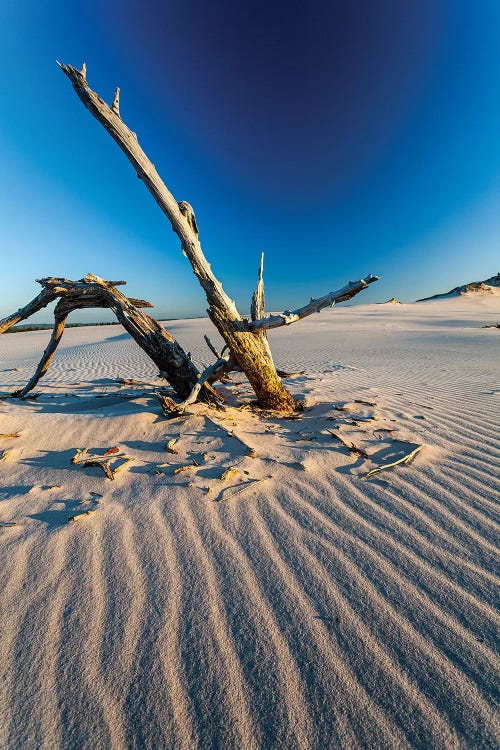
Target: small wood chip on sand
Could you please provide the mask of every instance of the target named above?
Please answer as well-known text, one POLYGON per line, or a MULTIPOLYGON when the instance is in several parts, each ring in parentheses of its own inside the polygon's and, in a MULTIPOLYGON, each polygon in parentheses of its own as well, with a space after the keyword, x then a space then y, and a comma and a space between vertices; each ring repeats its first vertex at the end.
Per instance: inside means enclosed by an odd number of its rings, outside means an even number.
POLYGON ((175 468, 173 473, 176 475, 183 472, 189 470, 193 470, 195 469, 200 465, 194 462, 193 463, 185 465, 181 465, 181 466, 175 468))
POLYGON ((6 439, 13 438, 19 438, 21 435, 21 433, 0 433, 0 438, 6 439))
POLYGON ((227 481, 241 473, 239 469, 234 467, 230 467, 224 471, 220 477, 221 481, 227 481))
POLYGON ((68 522, 76 522, 83 519, 88 516, 92 515, 96 511, 94 510, 90 509, 86 511, 78 514, 76 514, 68 518, 68 522))
POLYGON ((116 446, 115 446, 106 450, 103 454, 103 456, 106 456, 116 454, 120 452, 120 448, 116 446))
POLYGON ((175 446, 177 442, 177 438, 173 438, 168 441, 168 442, 165 448, 166 451, 172 454, 177 454, 178 452, 175 446))

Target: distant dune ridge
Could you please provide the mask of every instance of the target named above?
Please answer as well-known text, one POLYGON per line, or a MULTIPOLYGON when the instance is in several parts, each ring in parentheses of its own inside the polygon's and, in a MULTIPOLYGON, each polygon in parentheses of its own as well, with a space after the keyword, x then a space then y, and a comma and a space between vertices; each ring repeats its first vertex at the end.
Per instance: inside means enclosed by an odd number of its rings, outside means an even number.
POLYGON ((489 294, 500 295, 500 273, 497 274, 483 281, 478 281, 470 282, 461 286, 458 286, 445 293, 436 294, 430 297, 420 299, 416 302, 420 302, 449 297, 458 296, 466 294, 489 294))
MULTIPOLYGON (((306 410, 290 420, 255 414, 249 406, 255 395, 240 373, 221 386, 228 408, 224 413, 196 404, 192 415, 166 420, 152 391, 162 383, 152 362, 121 327, 80 327, 66 331, 51 368, 29 401, 5 398, 28 381, 48 340, 47 330, 0 336, 0 748, 6 750, 217 750, 493 750, 500 746, 500 722, 495 707, 500 679, 498 653, 498 592, 499 404, 497 333, 481 326, 498 321, 500 296, 477 294, 419 303, 340 307, 270 333, 277 366, 297 375, 286 381, 295 396, 305 398, 306 410), (100 468, 70 463, 77 447, 93 455, 133 458, 111 481, 100 468), (398 465, 373 475, 373 469, 423 445, 409 465, 398 465)), ((208 358, 203 333, 213 334, 207 318, 168 322, 168 327, 199 365, 208 358)))

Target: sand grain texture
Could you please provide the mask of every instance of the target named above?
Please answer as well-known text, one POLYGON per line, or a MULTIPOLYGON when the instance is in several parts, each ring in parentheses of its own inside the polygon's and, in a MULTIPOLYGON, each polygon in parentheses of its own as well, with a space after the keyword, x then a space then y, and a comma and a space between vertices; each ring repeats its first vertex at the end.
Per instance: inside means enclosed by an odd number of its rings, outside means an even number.
MULTIPOLYGON (((68 329, 35 401, 0 400, 0 428, 2 447, 8 454, 0 464, 0 524, 16 523, 0 527, 0 746, 9 750, 136 748, 284 748, 288 749, 497 748, 500 741, 498 717, 498 517, 500 453, 499 332, 481 326, 499 319, 500 299, 473 296, 407 305, 365 305, 326 312, 269 336, 278 366, 291 372, 306 371, 288 381, 294 393, 305 397, 308 406, 301 420, 263 419, 234 407, 253 398, 241 375, 223 389, 230 407, 207 418, 203 406, 188 418, 165 421, 151 392, 158 383, 152 364, 120 327, 68 329), (99 469, 70 464, 76 447, 100 454, 114 446, 135 459, 110 482, 99 469), (424 445, 413 461, 362 479, 401 447, 424 445), (328 429, 363 449, 363 454, 350 452, 328 429), (139 383, 118 385, 117 378, 135 378, 139 383), (69 517, 94 510, 71 524, 69 517), (174 438, 176 454, 164 449, 174 438)), ((6 395, 31 377, 49 332, 29 332, 0 338, 0 391, 6 395)), ((197 362, 208 362, 203 333, 217 341, 207 320, 169 322, 169 327, 197 362)))

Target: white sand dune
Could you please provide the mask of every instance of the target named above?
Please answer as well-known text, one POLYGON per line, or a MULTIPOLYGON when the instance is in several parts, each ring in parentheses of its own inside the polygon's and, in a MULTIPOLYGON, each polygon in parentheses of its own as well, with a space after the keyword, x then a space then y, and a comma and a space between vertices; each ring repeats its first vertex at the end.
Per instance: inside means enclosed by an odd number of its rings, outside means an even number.
MULTIPOLYGON (((241 376, 223 390, 230 406, 210 420, 201 406, 188 419, 165 420, 151 392, 157 374, 149 360, 120 327, 69 329, 34 401, 0 400, 0 433, 21 433, 19 438, 0 438, 0 450, 11 449, 0 465, 0 523, 17 523, 0 528, 0 746, 10 750, 160 748, 381 748, 498 748, 500 741, 498 715, 498 520, 500 453, 500 332, 480 326, 500 320, 500 298, 483 296, 401 305, 343 307, 311 318, 270 336, 277 366, 306 373, 288 380, 292 391, 307 398, 302 421, 261 418, 233 407, 253 397, 241 376), (70 464, 76 447, 99 453, 115 445, 135 460, 111 482, 100 470, 70 464), (367 471, 410 445, 425 444, 412 462, 363 480, 367 471), (328 430, 341 425, 342 435, 368 454, 350 453, 328 430), (118 376, 138 378, 144 385, 118 386, 118 376), (178 454, 165 452, 166 440, 176 437, 178 454), (200 465, 174 475, 174 469, 195 459, 200 465), (88 509, 96 511, 73 524, 67 518, 88 509), (219 476, 232 466, 240 473, 224 482, 219 476)), ((30 332, 0 337, 0 391, 7 394, 30 378, 50 333, 30 332)), ((202 336, 211 329, 207 320, 174 321, 167 325, 200 365, 211 361, 202 336)))

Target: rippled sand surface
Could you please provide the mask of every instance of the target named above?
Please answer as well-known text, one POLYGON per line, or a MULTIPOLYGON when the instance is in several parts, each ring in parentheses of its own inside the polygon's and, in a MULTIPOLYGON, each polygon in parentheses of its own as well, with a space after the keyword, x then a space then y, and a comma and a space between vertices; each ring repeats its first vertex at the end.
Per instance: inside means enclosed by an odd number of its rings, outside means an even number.
MULTIPOLYGON (((314 317, 270 336, 277 366, 304 373, 287 381, 294 393, 307 399, 302 421, 261 418, 235 408, 252 397, 241 375, 223 389, 229 410, 212 416, 196 406, 188 419, 165 421, 152 394, 157 372, 121 327, 69 329, 35 401, 0 400, 0 433, 21 433, 20 438, 0 438, 0 450, 10 450, 0 465, 0 523, 17 523, 0 528, 0 746, 9 750, 136 748, 317 748, 422 748, 498 748, 498 529, 500 450, 500 332, 480 327, 500 319, 500 298, 461 298, 409 305, 343 307, 314 317), (97 469, 70 464, 76 447, 99 453, 115 445, 135 460, 111 482, 97 469), (412 461, 366 479, 365 474, 404 446, 425 445, 412 461), (364 453, 352 453, 327 430, 339 430, 364 453), (164 451, 170 438, 177 438, 177 455, 164 451), (88 509, 95 511, 74 524, 67 519, 88 509), (141 383, 119 386, 119 377, 134 377, 141 383), (220 475, 232 466, 239 472, 224 482, 220 475), (200 465, 175 474, 174 469, 194 461, 200 465)), ((48 331, 7 335, 0 338, 0 392, 6 394, 29 379, 47 341, 48 331)), ((211 362, 202 337, 211 325, 202 320, 169 322, 168 327, 199 364, 211 362)))

